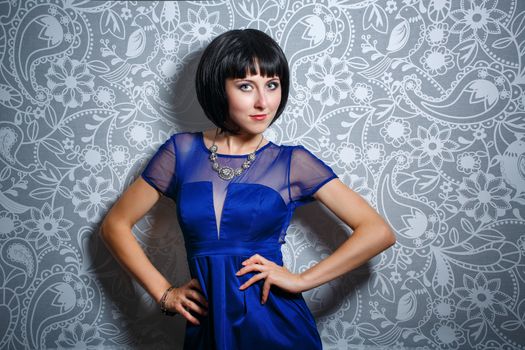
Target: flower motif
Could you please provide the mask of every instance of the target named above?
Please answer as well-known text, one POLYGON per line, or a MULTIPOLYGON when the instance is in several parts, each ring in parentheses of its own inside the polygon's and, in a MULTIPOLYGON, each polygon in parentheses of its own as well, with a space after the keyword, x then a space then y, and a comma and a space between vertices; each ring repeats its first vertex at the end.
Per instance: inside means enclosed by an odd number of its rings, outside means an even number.
POLYGON ((329 145, 330 141, 330 139, 324 135, 319 138, 319 144, 321 148, 325 148, 329 145))
POLYGON ((336 155, 337 163, 340 167, 351 171, 357 167, 358 161, 362 158, 361 151, 360 147, 348 142, 344 142, 336 149, 336 155))
POLYGON ((46 202, 40 211, 34 208, 30 209, 31 219, 23 223, 25 227, 30 230, 27 236, 28 240, 36 241, 36 247, 39 249, 48 244, 55 248, 59 247, 61 241, 69 241, 70 237, 68 233, 68 229, 73 226, 73 222, 63 218, 63 207, 60 207, 54 210, 51 208, 50 204, 46 202))
POLYGON ((178 50, 180 44, 179 41, 179 35, 173 32, 169 32, 164 34, 160 37, 159 45, 164 53, 167 54, 176 54, 178 50))
POLYGON ((35 118, 36 119, 40 119, 40 118, 44 119, 45 117, 45 113, 44 109, 37 107, 36 107, 32 114, 35 118))
POLYGON ((64 40, 69 43, 71 43, 73 41, 74 35, 70 32, 69 31, 64 34, 64 40))
POLYGON ((223 29, 222 26, 218 25, 219 17, 219 12, 217 11, 209 14, 205 6, 201 6, 196 14, 195 10, 189 9, 187 15, 188 21, 180 24, 181 29, 186 33, 181 37, 181 42, 186 43, 190 45, 199 40, 200 45, 204 44, 217 34, 218 30, 216 29, 223 29))
POLYGON ((440 319, 454 319, 455 315, 455 304, 453 300, 447 297, 442 298, 438 298, 432 301, 432 308, 436 316, 440 319))
POLYGON ((443 320, 435 324, 431 330, 431 334, 442 349, 451 349, 449 350, 457 349, 463 344, 465 343, 465 338, 464 333, 458 326, 455 322, 448 320, 443 320))
POLYGON ((482 140, 486 138, 487 136, 486 132, 485 132, 484 128, 480 127, 476 129, 475 129, 472 134, 474 138, 474 139, 478 140, 482 140))
POLYGON ((474 152, 466 152, 463 154, 459 155, 457 161, 456 166, 458 170, 467 174, 471 174, 471 173, 479 171, 481 165, 481 161, 479 156, 474 152))
POLYGON ((393 82, 392 73, 393 72, 384 72, 381 77, 381 80, 387 85, 393 82))
POLYGON ((160 61, 157 66, 157 69, 162 77, 167 80, 169 81, 173 81, 176 77, 177 76, 177 72, 181 69, 180 63, 179 63, 175 60, 176 59, 163 57, 160 61))
POLYGON ((390 280, 395 284, 400 283, 402 279, 401 278, 401 274, 399 272, 395 271, 391 271, 391 275, 390 280))
POLYGON ((487 222, 491 220, 496 220, 497 217, 505 215, 505 210, 513 208, 510 204, 510 195, 511 190, 506 187, 505 183, 501 177, 496 178, 493 174, 480 172, 471 175, 467 178, 464 178, 457 191, 459 193, 458 200, 461 205, 461 210, 465 210, 467 215, 483 222, 487 222))
POLYGON ((23 232, 23 225, 17 214, 2 210, 0 213, 0 239, 3 239, 12 236, 18 235, 23 232))
POLYGON ((142 89, 143 91, 146 96, 153 96, 157 98, 159 97, 159 89, 155 82, 149 81, 145 81, 142 87, 142 89))
POLYGON ((139 150, 143 150, 151 143, 153 134, 151 126, 147 124, 139 122, 135 122, 128 127, 124 134, 125 138, 127 139, 131 146, 133 146, 139 150))
POLYGON ((60 349, 84 349, 91 350, 99 349, 104 341, 103 337, 100 337, 95 326, 92 326, 86 323, 83 324, 78 321, 68 327, 69 328, 63 328, 56 342, 60 349))
POLYGON ((113 90, 107 87, 103 86, 100 86, 95 93, 93 98, 95 102, 99 107, 108 108, 112 106, 115 102, 115 94, 113 90))
POLYGON ((73 188, 72 195, 73 195, 72 202, 74 206, 74 212, 87 219, 88 221, 98 223, 101 219, 102 209, 107 209, 106 203, 117 195, 117 192, 110 187, 110 181, 100 177, 91 174, 87 177, 84 177, 81 181, 77 181, 73 188))
POLYGON ((328 347, 327 349, 332 349, 336 350, 345 349, 353 349, 352 345, 360 344, 364 344, 364 339, 358 335, 356 327, 345 321, 341 321, 340 319, 335 319, 337 320, 331 322, 323 331, 321 337, 324 343, 326 343, 328 347))
POLYGON ((74 144, 73 140, 69 138, 67 138, 63 140, 62 143, 64 145, 64 149, 68 150, 73 148, 74 144))
POLYGON ((466 310, 468 319, 480 317, 482 315, 491 322, 493 323, 495 319, 495 315, 507 316, 506 303, 512 301, 512 298, 498 289, 500 289, 501 279, 495 278, 487 281, 486 277, 482 273, 478 273, 474 279, 465 273, 463 276, 463 281, 464 287, 456 288, 455 292, 461 299, 457 305, 457 309, 466 310))
POLYGON ((87 145, 85 149, 82 152, 80 156, 80 161, 83 169, 87 170, 97 175, 103 168, 107 162, 108 157, 106 151, 98 146, 94 145, 87 145))
POLYGON ((414 158, 417 158, 418 162, 418 167, 422 167, 431 162, 435 168, 441 168, 443 161, 453 162, 454 158, 449 150, 456 150, 459 146, 457 143, 449 139, 451 131, 450 129, 444 129, 440 131, 435 123, 430 126, 428 130, 421 126, 418 126, 417 133, 418 137, 409 139, 408 141, 411 146, 415 148, 410 155, 414 158))
POLYGON ((307 79, 307 85, 311 90, 314 99, 318 100, 322 103, 330 106, 340 102, 343 99, 347 97, 347 95, 351 90, 352 77, 353 73, 349 71, 347 66, 343 61, 336 58, 332 58, 326 55, 317 62, 313 62, 306 75, 307 79))
POLYGON ((496 8, 497 1, 474 0, 472 1, 460 1, 461 8, 451 12, 450 15, 454 21, 454 25, 451 27, 450 32, 460 34, 459 42, 463 42, 474 37, 477 40, 483 43, 487 40, 488 33, 495 34, 501 33, 500 26, 504 26, 501 22, 508 14, 496 8))
POLYGON ((122 80, 122 82, 123 86, 128 89, 130 89, 134 87, 134 85, 133 81, 131 77, 127 77, 122 80))
POLYGON ((395 118, 390 118, 380 130, 380 135, 384 138, 385 142, 392 144, 395 147, 399 147, 405 142, 407 138, 410 134, 410 124, 406 121, 401 119, 395 118))
POLYGON ((48 10, 48 11, 52 16, 56 16, 58 12, 57 10, 57 6, 55 5, 51 5, 48 10))
POLYGON ((432 46, 439 46, 445 44, 447 40, 449 34, 448 25, 447 23, 437 23, 429 25, 427 32, 425 37, 428 43, 432 46))
POLYGON ((453 190, 453 188, 451 182, 447 181, 446 181, 442 183, 439 188, 440 188, 441 192, 446 194, 452 192, 453 190))
POLYGON ((393 0, 388 0, 386 3, 385 11, 391 14, 395 11, 397 10, 397 5, 395 1, 393 0))
POLYGON ((373 95, 373 93, 372 89, 369 85, 361 83, 357 83, 353 89, 351 90, 352 92, 351 96, 355 103, 359 103, 364 104, 369 103, 373 95))
POLYGON ((131 11, 128 7, 125 7, 121 8, 121 16, 120 16, 123 20, 127 20, 131 18, 132 16, 131 11))
POLYGON ((46 75, 47 80, 47 85, 56 101, 62 102, 65 107, 70 107, 75 108, 83 105, 83 102, 89 101, 90 97, 94 92, 94 82, 93 84, 94 75, 90 74, 88 69, 86 63, 81 63, 76 60, 72 60, 66 56, 61 63, 52 63, 46 75))
POLYGON ((444 46, 435 46, 430 48, 430 50, 426 50, 424 54, 420 59, 420 62, 429 73, 430 75, 434 76, 439 75, 443 75, 447 73, 448 69, 454 66, 454 62, 453 57, 449 49, 444 46))
POLYGON ((384 145, 381 143, 369 143, 365 148, 364 155, 365 153, 365 158, 368 163, 380 163, 384 158, 386 153, 384 149, 384 145))
POLYGON ((114 165, 118 166, 126 164, 129 158, 129 152, 128 147, 121 145, 111 146, 110 156, 111 161, 114 165))

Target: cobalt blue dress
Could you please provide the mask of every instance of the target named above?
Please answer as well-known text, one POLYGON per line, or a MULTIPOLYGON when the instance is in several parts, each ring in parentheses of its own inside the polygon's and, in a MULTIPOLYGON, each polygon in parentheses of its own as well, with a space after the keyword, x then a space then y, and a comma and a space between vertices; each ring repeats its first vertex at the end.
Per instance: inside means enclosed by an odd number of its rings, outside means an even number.
MULTIPOLYGON (((315 200, 312 196, 320 187, 337 176, 332 169, 303 146, 279 145, 269 142, 256 150, 256 158, 247 170, 230 180, 222 180, 212 168, 209 157, 211 153, 206 146, 202 132, 180 132, 173 135, 159 147, 141 174, 142 178, 164 195, 175 200, 178 220, 183 234, 191 277, 199 280, 205 298, 209 303, 207 316, 191 313, 199 320, 200 326, 186 321, 184 349, 205 349, 238 350, 322 349, 321 340, 313 317, 301 293, 290 293, 272 284, 266 303, 261 305, 263 278, 242 291, 238 287, 259 272, 250 272, 240 276, 235 275, 244 260, 257 253, 283 267, 281 244, 285 243, 285 234, 295 208, 315 200)), ((221 166, 240 167, 247 155, 228 155, 219 153, 217 159, 221 166)))

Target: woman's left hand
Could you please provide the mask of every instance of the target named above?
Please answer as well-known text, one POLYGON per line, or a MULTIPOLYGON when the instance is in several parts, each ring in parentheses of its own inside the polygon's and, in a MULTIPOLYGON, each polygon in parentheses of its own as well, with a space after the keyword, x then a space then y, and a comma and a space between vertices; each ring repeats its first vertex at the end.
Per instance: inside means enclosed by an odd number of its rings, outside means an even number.
POLYGON ((258 254, 255 254, 243 262, 244 267, 239 270, 235 275, 240 276, 251 271, 260 271, 261 273, 255 275, 245 282, 239 289, 243 290, 259 280, 265 278, 264 285, 262 291, 262 298, 261 303, 265 303, 268 298, 269 291, 272 284, 277 286, 290 293, 298 293, 302 291, 304 281, 300 275, 291 272, 283 266, 281 266, 265 258, 258 254))

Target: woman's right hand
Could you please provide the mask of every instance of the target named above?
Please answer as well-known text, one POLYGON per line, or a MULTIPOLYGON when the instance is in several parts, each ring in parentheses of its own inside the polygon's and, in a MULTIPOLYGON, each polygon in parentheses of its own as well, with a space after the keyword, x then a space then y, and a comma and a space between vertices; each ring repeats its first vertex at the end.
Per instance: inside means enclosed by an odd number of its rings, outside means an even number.
POLYGON ((190 311, 195 312, 203 316, 207 315, 208 304, 204 296, 198 279, 194 278, 189 281, 189 282, 182 286, 171 290, 167 295, 165 305, 168 310, 175 310, 183 316, 189 321, 197 325, 201 323, 194 317, 190 311))

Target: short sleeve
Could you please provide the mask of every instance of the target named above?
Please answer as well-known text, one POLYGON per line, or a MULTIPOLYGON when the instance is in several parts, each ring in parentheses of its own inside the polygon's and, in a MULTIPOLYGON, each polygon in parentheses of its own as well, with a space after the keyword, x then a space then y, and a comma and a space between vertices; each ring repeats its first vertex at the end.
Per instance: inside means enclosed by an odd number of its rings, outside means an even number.
POLYGON ((311 202, 315 200, 313 194, 326 183, 331 180, 339 177, 332 169, 302 145, 294 146, 291 155, 289 176, 290 174, 290 193, 291 201, 296 203, 297 206, 311 202))
POLYGON ((176 176, 175 170, 176 166, 176 149, 174 135, 173 135, 159 147, 142 172, 141 177, 159 192, 166 196, 173 198, 176 176))

